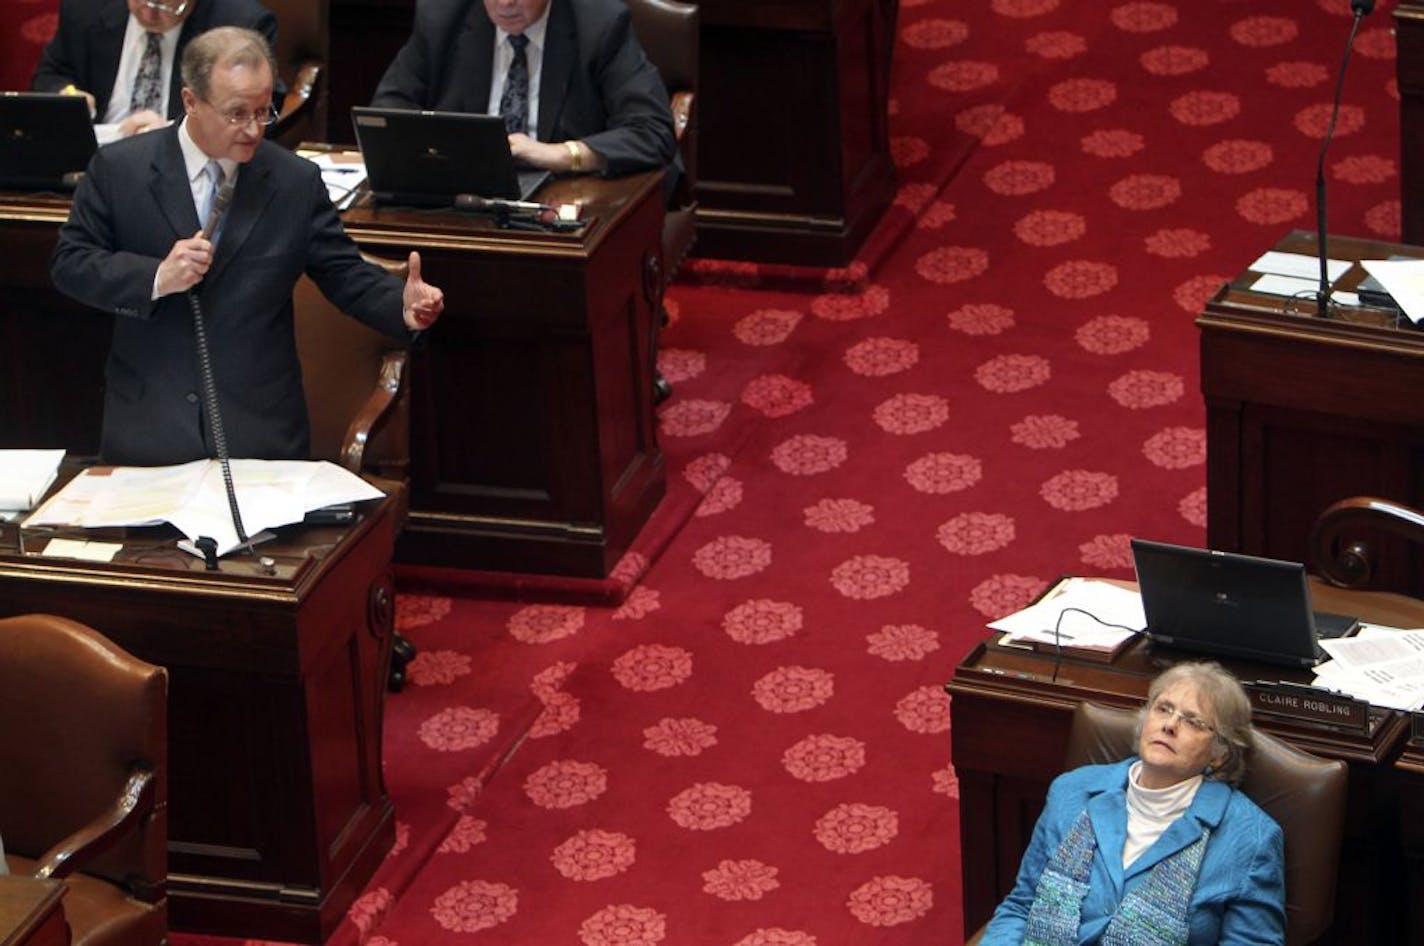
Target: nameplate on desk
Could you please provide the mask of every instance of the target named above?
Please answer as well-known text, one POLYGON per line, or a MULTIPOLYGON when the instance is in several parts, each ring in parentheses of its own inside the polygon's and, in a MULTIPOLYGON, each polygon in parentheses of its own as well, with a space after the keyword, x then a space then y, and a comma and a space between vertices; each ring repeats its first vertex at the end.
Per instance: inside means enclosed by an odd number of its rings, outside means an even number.
POLYGON ((1243 684, 1250 697, 1254 712, 1299 722, 1304 722, 1368 733, 1370 728, 1369 704, 1365 701, 1299 684, 1254 682, 1243 684))

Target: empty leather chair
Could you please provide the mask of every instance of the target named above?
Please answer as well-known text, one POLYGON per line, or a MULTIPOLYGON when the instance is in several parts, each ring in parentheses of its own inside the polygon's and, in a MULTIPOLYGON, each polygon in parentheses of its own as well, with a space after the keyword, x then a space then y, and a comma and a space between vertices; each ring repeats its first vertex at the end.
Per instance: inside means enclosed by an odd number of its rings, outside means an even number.
POLYGON ((0 620, 0 773, 0 830, 10 871, 64 880, 67 887, 63 907, 75 946, 159 946, 167 936, 167 671, 137 659, 92 629, 64 618, 34 613, 0 620))
POLYGON ((327 136, 327 103, 330 78, 327 74, 330 57, 329 0, 263 0, 264 5, 272 11, 278 22, 277 47, 274 51, 278 70, 288 89, 285 99, 279 103, 279 117, 266 136, 291 149, 302 141, 324 141, 327 136))

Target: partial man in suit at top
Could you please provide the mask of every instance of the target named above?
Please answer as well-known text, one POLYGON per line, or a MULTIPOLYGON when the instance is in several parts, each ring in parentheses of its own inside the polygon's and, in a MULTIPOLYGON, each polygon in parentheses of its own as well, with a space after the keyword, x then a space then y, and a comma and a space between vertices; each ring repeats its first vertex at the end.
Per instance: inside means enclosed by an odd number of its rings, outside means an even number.
POLYGON ((373 105, 504 115, 515 159, 552 172, 619 174, 668 167, 669 188, 678 176, 676 142, 668 95, 657 71, 638 44, 623 0, 418 0, 413 34, 382 77, 373 99, 373 105), (512 85, 523 90, 511 96, 512 85))
POLYGON ((278 24, 273 14, 256 0, 61 0, 57 31, 44 49, 32 79, 32 90, 48 92, 68 91, 86 96, 103 140, 150 130, 183 117, 180 69, 184 48, 193 38, 219 25, 237 26, 257 30, 275 47, 278 24))
POLYGON ((200 297, 221 413, 231 456, 272 459, 307 459, 310 434, 295 339, 292 290, 304 271, 339 308, 391 337, 408 340, 435 320, 443 309, 443 293, 421 279, 420 256, 412 251, 405 283, 364 260, 344 230, 315 165, 262 138, 274 116, 271 50, 260 33, 223 26, 190 42, 182 63, 184 120, 171 127, 99 148, 77 190, 52 261, 53 284, 80 302, 117 316, 107 366, 100 455, 110 463, 142 465, 174 464, 215 455, 213 439, 204 418, 189 291, 200 297), (222 183, 235 179, 231 203, 211 242, 202 235, 203 208, 222 183))

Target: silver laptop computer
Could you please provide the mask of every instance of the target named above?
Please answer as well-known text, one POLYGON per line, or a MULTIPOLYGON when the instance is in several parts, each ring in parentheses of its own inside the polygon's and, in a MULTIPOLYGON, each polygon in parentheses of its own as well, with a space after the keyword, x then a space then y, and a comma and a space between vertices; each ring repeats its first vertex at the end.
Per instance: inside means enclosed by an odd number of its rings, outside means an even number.
POLYGON ((1147 626, 1146 633, 1154 644, 1218 656, 1241 658, 1289 666, 1312 667, 1326 656, 1318 644, 1319 638, 1347 636, 1359 628, 1356 618, 1312 610, 1305 567, 1298 563, 1134 539, 1131 543, 1147 626))
POLYGON ((478 114, 369 107, 352 108, 353 127, 366 168, 369 188, 376 203, 431 207, 452 207, 457 195, 526 200, 552 176, 544 170, 517 168, 510 150, 502 117, 478 114))
POLYGON ((3 92, 0 96, 0 187, 19 189, 69 190, 77 184, 98 146, 86 101, 82 96, 55 93, 3 92))

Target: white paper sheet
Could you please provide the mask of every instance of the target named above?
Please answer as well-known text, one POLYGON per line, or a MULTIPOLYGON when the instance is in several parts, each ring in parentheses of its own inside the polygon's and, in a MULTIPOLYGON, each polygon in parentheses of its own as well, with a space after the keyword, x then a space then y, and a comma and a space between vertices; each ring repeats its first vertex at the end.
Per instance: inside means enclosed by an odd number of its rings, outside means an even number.
POLYGON ((1424 320, 1424 260, 1361 260, 1362 267, 1381 284, 1408 318, 1417 324, 1424 320))

